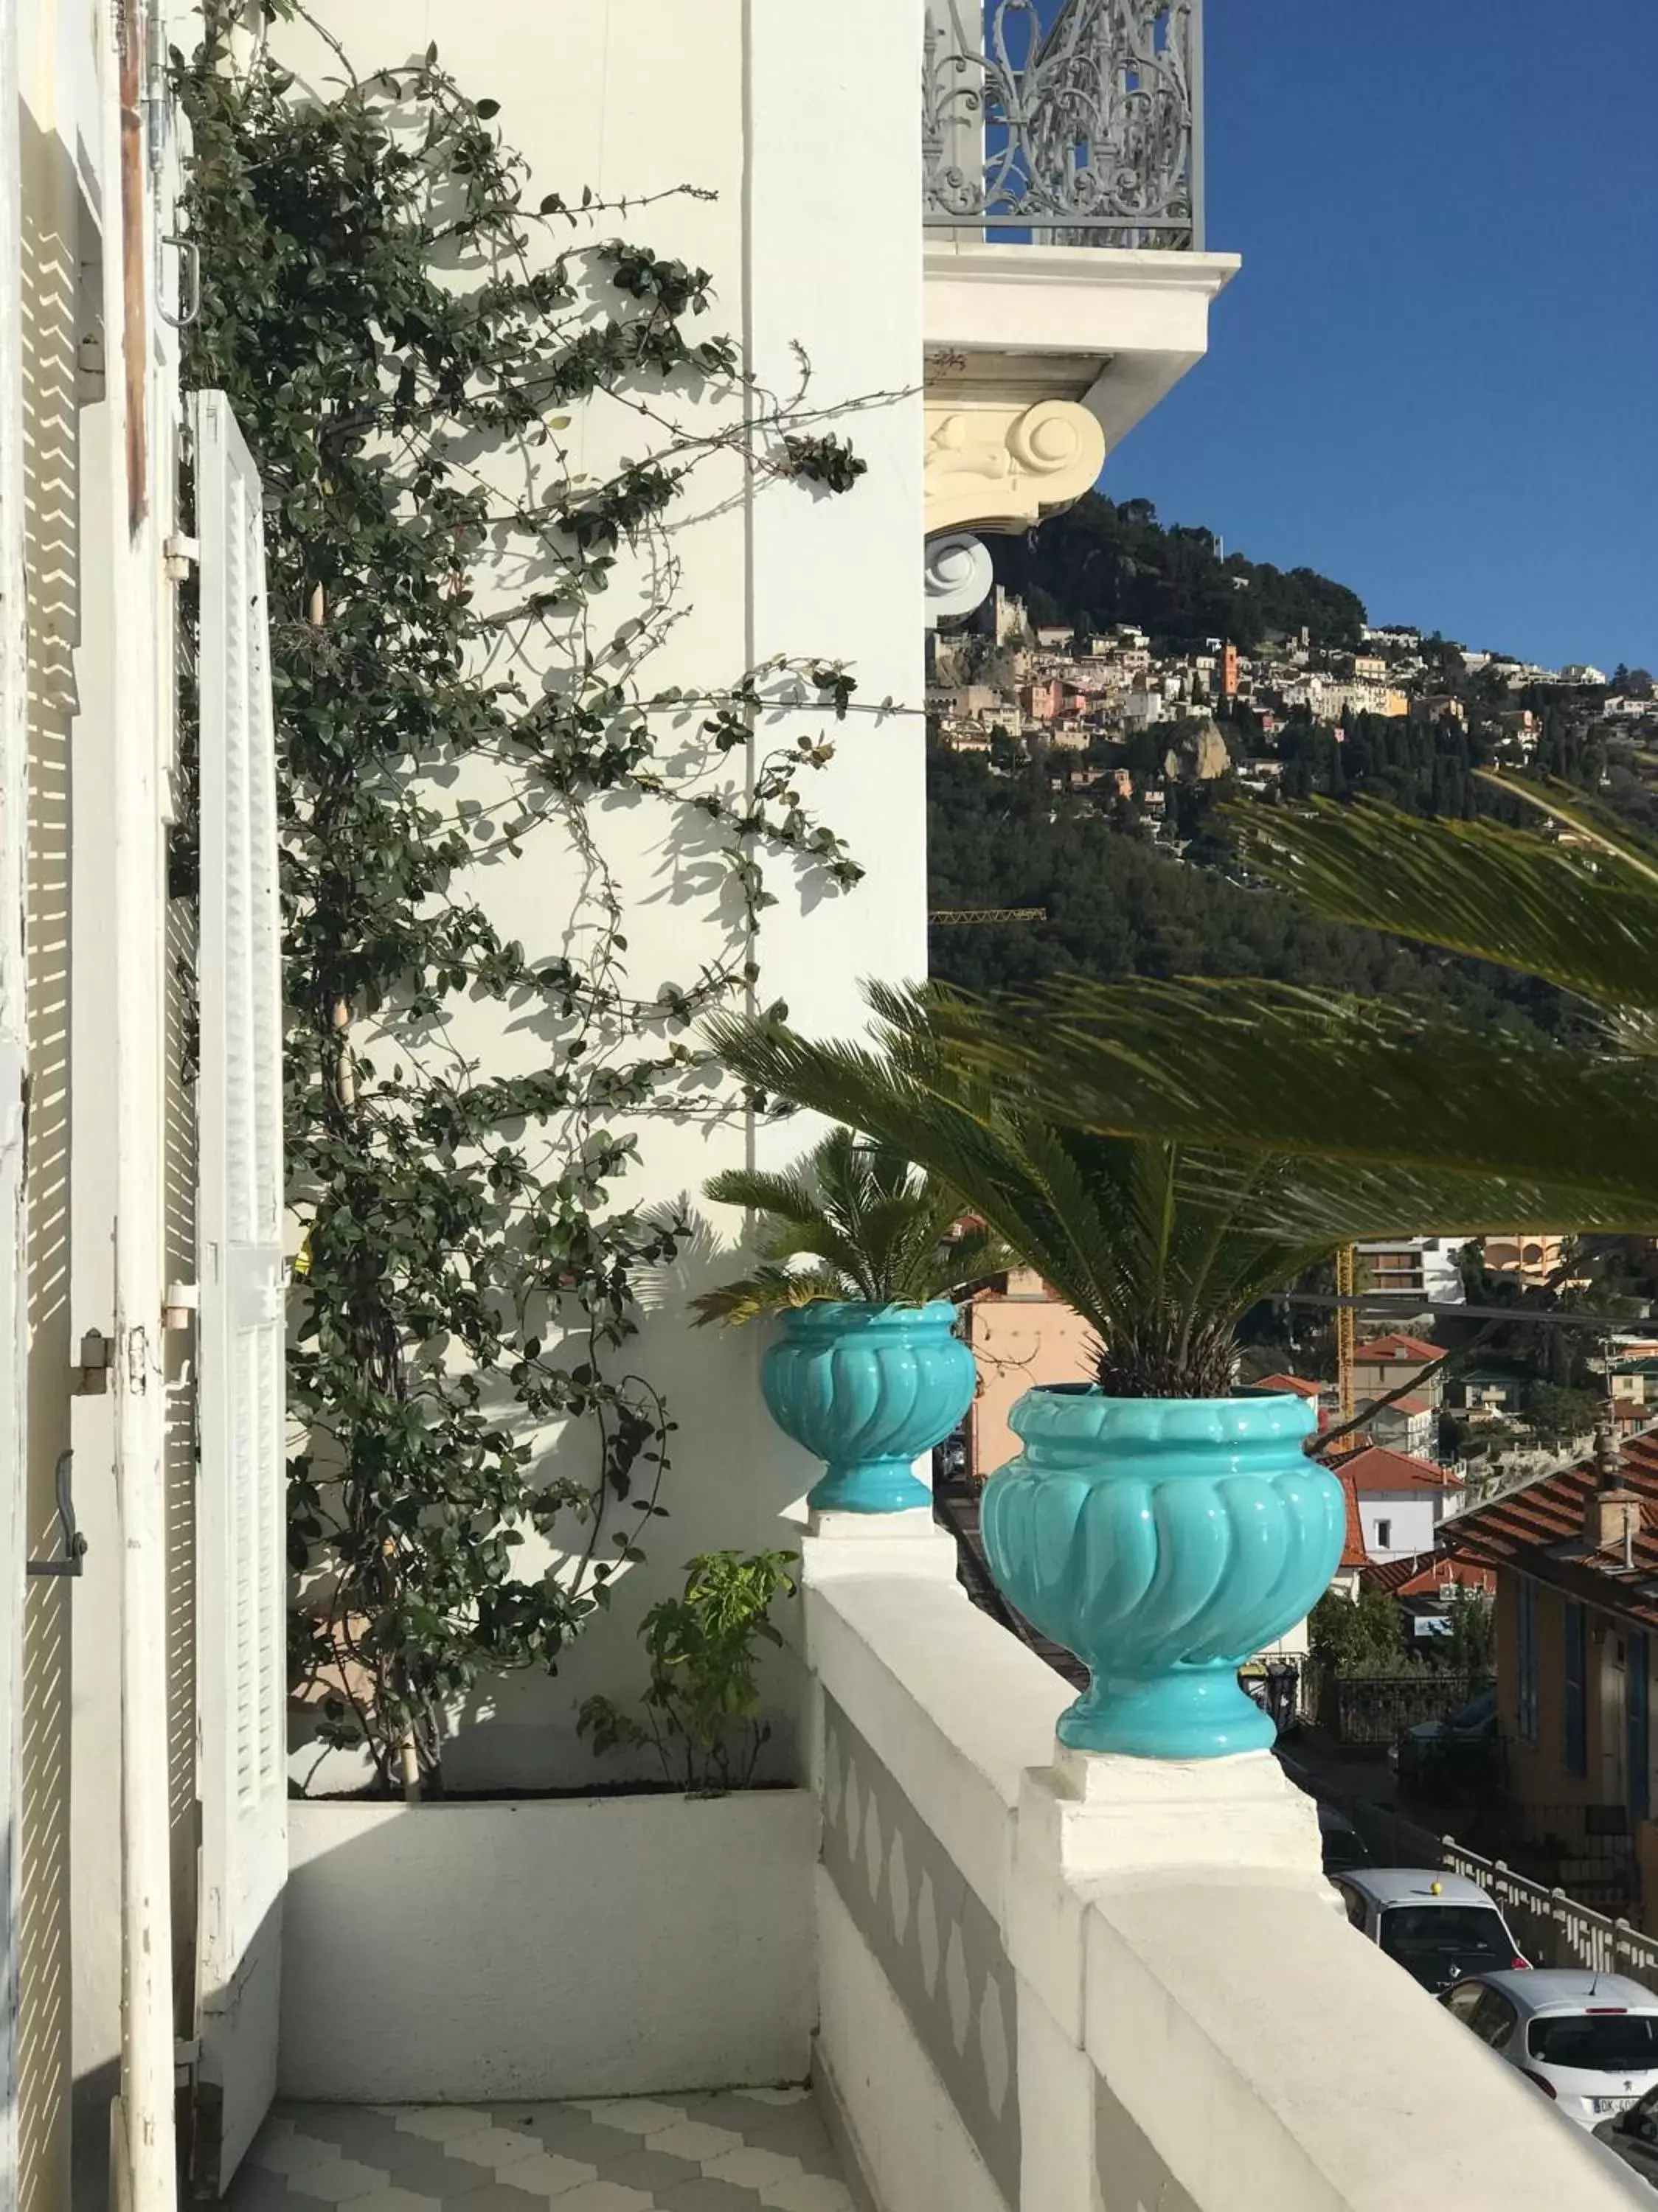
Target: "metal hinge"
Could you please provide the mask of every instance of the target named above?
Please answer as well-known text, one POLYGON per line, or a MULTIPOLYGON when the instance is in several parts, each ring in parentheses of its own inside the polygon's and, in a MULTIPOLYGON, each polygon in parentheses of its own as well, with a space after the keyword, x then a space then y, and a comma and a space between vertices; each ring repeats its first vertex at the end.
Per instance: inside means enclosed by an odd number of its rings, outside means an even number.
POLYGON ((168 580, 175 582, 183 582, 188 580, 191 566, 199 562, 200 550, 198 539, 174 532, 168 536, 163 544, 164 568, 168 580))
POLYGON ((100 402, 107 394, 107 359, 101 328, 93 327, 83 332, 76 342, 76 397, 84 404, 100 402))
POLYGON ((164 1331, 180 1331, 188 1328, 198 1307, 198 1287, 193 1283, 174 1282, 167 1285, 161 1323, 164 1331))
POLYGON ((109 1374, 113 1346, 112 1339, 95 1330, 86 1332, 82 1340, 80 1363, 70 1369, 71 1395, 100 1395, 107 1393, 109 1388, 109 1374))

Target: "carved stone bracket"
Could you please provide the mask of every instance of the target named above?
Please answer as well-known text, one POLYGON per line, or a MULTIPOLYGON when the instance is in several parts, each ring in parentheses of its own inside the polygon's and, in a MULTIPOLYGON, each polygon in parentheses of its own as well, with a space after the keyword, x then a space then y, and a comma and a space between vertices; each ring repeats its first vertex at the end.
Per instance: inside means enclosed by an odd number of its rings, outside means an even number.
POLYGON ((926 407, 925 528, 928 537, 972 528, 1021 533, 1037 523, 1044 511, 1068 503, 1092 488, 1104 465, 1106 442, 1100 423, 1086 407, 1074 401, 1050 400, 1027 404, 974 398, 958 404, 929 401, 926 407))
POLYGON ((968 615, 982 604, 993 586, 994 570, 991 553, 977 538, 967 532, 954 532, 926 541, 924 580, 926 628, 935 629, 940 621, 968 615))

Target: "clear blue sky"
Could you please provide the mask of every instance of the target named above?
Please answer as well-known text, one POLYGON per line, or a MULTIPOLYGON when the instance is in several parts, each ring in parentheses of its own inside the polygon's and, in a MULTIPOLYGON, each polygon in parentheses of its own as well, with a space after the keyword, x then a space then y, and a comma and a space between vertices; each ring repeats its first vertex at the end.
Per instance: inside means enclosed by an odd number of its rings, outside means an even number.
POLYGON ((1658 0, 1208 0, 1208 243, 1243 255, 1245 266, 1213 310, 1210 355, 1112 455, 1103 485, 1115 497, 1150 496, 1164 520, 1210 526, 1249 557, 1317 568, 1357 590, 1376 621, 1414 621, 1460 639, 1545 661, 1658 666, 1658 0))

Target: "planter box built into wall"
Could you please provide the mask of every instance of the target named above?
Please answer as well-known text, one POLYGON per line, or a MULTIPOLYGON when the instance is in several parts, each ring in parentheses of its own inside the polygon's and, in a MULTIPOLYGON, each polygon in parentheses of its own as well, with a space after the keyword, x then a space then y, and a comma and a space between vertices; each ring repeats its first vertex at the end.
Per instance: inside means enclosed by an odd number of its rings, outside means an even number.
POLYGON ((280 2094, 301 2100, 393 2103, 632 2094, 803 2080, 816 2008, 812 1882, 818 1817, 811 1793, 790 1789, 702 1800, 671 1795, 405 1806, 357 1802, 295 1802, 290 1809, 290 1875, 284 1907, 280 2094))

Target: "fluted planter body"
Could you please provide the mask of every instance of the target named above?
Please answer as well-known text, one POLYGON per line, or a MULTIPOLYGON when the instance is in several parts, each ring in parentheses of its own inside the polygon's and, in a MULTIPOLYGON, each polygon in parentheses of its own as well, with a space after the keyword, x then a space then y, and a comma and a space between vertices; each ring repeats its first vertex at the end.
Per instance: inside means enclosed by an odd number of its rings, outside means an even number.
POLYGON ((912 1474, 913 1461, 953 1432, 974 1395, 975 1369, 972 1353, 954 1331, 956 1315, 953 1303, 940 1299, 920 1308, 822 1302, 786 1313, 778 1340, 765 1354, 761 1386, 771 1414, 784 1432, 826 1464, 826 1473, 809 1493, 808 1503, 818 1510, 887 1513, 929 1504, 930 1492, 912 1474))
POLYGON ((1092 1684, 1059 1720, 1060 1741, 1079 1749, 1170 1759, 1211 1758, 1270 1745, 1275 1725, 1237 1684, 1238 1667, 1305 1615, 1327 1587, 1342 1551, 1345 1501, 1336 1477, 1303 1455, 1302 1442, 1316 1424, 1314 1411, 1296 1395, 1214 1400, 1126 1400, 1081 1386, 1027 1392, 1009 1417, 1024 1449, 987 1483, 981 1511, 984 1550, 999 1588, 1027 1620, 1088 1665, 1092 1684))

